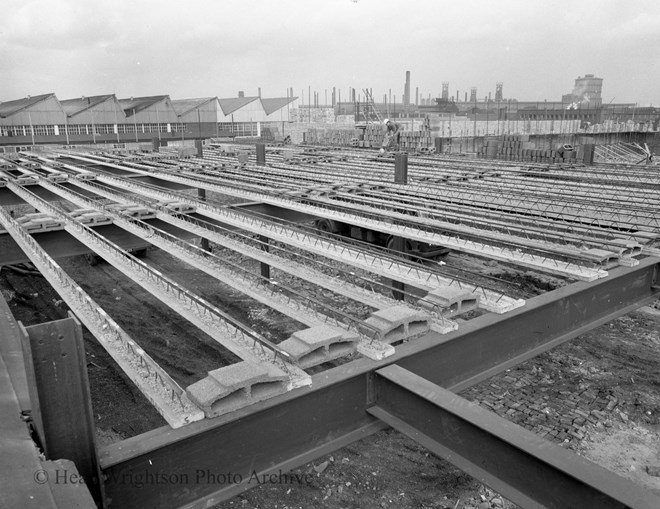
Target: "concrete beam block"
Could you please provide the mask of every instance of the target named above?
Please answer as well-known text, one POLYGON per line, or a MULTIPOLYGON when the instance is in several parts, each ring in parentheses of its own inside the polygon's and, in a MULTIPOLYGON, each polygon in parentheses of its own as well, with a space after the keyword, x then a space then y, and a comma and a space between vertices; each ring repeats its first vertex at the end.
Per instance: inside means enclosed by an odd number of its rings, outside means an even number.
POLYGON ((642 252, 642 245, 634 240, 626 239, 613 239, 605 241, 604 246, 606 249, 617 252, 620 257, 632 257, 640 255, 642 252))
POLYGON ((421 307, 432 313, 437 313, 443 316, 456 316, 473 310, 478 308, 480 300, 480 295, 454 286, 448 286, 435 289, 427 294, 424 298, 419 300, 418 303, 421 307))
POLYGON ((615 252, 595 248, 581 251, 581 255, 598 263, 604 267, 608 267, 613 266, 618 264, 619 260, 619 256, 615 252))
MULTIPOLYGON (((391 344, 414 338, 423 334, 430 330, 430 325, 431 317, 426 313, 403 306, 396 306, 377 311, 364 321, 364 323, 378 330, 380 336, 378 339, 386 343, 391 344)), ((364 331, 368 336, 372 333, 370 328, 364 331)))
POLYGON ((207 377, 187 387, 186 392, 191 401, 201 408, 207 417, 214 417, 280 394, 287 392, 287 385, 288 375, 282 370, 273 364, 255 364, 243 361, 238 363, 211 371, 207 377))
POLYGON ((324 363, 334 359, 350 355, 356 352, 357 348, 358 335, 339 328, 325 325, 320 325, 296 332, 278 346, 290 355, 294 362, 304 369, 324 363))

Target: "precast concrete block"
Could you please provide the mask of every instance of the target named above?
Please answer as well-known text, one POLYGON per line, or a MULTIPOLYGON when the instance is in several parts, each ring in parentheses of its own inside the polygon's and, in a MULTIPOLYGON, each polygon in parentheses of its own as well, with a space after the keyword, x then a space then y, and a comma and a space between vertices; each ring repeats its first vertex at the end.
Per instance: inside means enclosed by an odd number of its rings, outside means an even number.
POLYGON ((207 377, 187 387, 186 392, 191 401, 201 408, 207 417, 214 417, 280 394, 287 391, 287 385, 288 375, 276 365, 267 363, 257 364, 243 361, 235 364, 214 370, 209 372, 207 377))
POLYGON ((418 304, 423 308, 430 312, 437 313, 443 316, 456 316, 473 310, 478 308, 480 300, 480 295, 454 286, 448 286, 435 289, 427 294, 424 298, 419 300, 418 304))
POLYGON ((405 306, 396 306, 390 308, 382 309, 373 313, 363 323, 365 324, 364 331, 366 335, 372 336, 374 328, 378 333, 379 337, 375 338, 389 344, 395 343, 410 339, 423 334, 429 331, 431 318, 427 313, 409 308, 405 306))
POLYGON ((278 346, 289 354, 294 362, 304 369, 355 353, 357 349, 358 335, 340 328, 324 325, 320 325, 296 332, 278 346))
POLYGON ((613 239, 605 241, 603 248, 604 247, 609 250, 618 252, 618 255, 622 257, 633 257, 641 254, 642 250, 642 245, 636 241, 629 239, 613 239))
POLYGON ((581 252, 582 256, 583 256, 605 267, 606 267, 618 264, 619 260, 618 254, 611 251, 596 248, 592 248, 581 252))

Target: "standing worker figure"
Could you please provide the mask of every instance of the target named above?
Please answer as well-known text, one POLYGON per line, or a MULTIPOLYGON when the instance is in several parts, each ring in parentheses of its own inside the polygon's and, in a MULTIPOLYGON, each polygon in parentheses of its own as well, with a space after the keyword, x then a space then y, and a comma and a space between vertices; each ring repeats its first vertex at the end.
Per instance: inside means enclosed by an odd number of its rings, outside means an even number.
POLYGON ((380 152, 381 154, 386 151, 395 151, 399 149, 400 135, 401 126, 395 122, 389 119, 384 119, 383 122, 387 129, 380 152))

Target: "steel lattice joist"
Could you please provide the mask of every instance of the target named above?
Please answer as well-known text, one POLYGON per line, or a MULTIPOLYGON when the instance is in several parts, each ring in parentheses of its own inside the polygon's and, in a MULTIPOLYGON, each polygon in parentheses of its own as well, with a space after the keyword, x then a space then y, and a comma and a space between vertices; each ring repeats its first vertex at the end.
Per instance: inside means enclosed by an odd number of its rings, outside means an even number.
MULTIPOLYGON (((528 300, 525 307, 503 315, 487 315, 473 320, 462 329, 444 336, 431 334, 400 347, 394 356, 379 362, 361 359, 314 376, 312 385, 215 419, 207 419, 179 429, 161 428, 107 447, 101 451, 101 466, 110 507, 207 507, 249 489, 250 475, 285 472, 386 427, 385 423, 369 414, 368 409, 377 402, 377 371, 390 364, 395 364, 420 377, 451 391, 461 390, 655 299, 659 293, 657 282, 659 259, 646 257, 637 267, 613 269, 607 278, 592 283, 578 283, 528 300), (166 478, 171 482, 155 482, 166 478)), ((642 488, 637 488, 642 495, 632 501, 631 507, 651 507, 642 488)), ((592 471, 586 468, 579 484, 594 486, 592 471)), ((541 505, 531 488, 524 494, 535 508, 541 505)), ((530 442, 529 448, 553 449, 549 443, 534 447, 530 442)), ((570 490, 567 494, 570 506, 575 501, 570 490)), ((505 454, 514 454, 505 446, 505 454)))

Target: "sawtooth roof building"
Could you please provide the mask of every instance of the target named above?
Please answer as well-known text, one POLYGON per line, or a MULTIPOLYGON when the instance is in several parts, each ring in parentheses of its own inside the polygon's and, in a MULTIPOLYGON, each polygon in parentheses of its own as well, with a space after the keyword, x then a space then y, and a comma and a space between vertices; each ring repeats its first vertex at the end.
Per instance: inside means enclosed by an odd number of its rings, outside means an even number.
POLYGON ((46 143, 119 143, 157 140, 161 141, 224 136, 259 136, 262 123, 290 122, 290 109, 296 106, 297 97, 274 98, 246 97, 239 93, 239 97, 227 98, 214 97, 174 100, 167 95, 160 95, 119 99, 113 94, 75 98, 60 101, 53 93, 0 102, 0 145, 30 145, 46 143))

